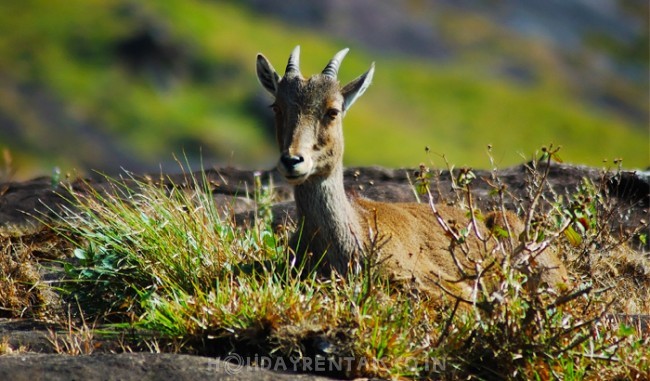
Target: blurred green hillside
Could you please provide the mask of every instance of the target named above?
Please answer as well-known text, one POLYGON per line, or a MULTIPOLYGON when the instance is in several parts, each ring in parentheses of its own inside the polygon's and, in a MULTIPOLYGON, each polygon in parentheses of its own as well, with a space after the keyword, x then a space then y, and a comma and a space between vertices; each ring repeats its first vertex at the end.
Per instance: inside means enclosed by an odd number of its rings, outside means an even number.
MULTIPOLYGON (((586 100, 567 70, 566 60, 547 42, 521 36, 478 14, 450 8, 437 23, 440 33, 453 53, 439 59, 384 52, 347 38, 333 37, 309 26, 289 23, 237 2, 181 0, 143 2, 120 0, 32 0, 3 2, 0 6, 0 148, 4 149, 5 177, 21 178, 50 173, 56 166, 66 171, 95 169, 115 173, 122 167, 137 171, 178 169, 172 157, 186 155, 194 164, 202 157, 206 165, 271 166, 276 158, 270 123, 269 99, 257 83, 254 71, 255 54, 262 51, 281 71, 293 46, 302 45, 301 69, 304 74, 319 72, 334 53, 346 45, 352 48, 338 76, 345 82, 361 74, 376 60, 377 69, 372 87, 346 117, 346 165, 413 166, 432 157, 441 166, 443 153, 452 164, 487 167, 486 146, 491 143, 498 166, 520 163, 537 148, 550 143, 563 146, 564 161, 600 166, 603 159, 623 158, 625 167, 649 166, 648 84, 607 74, 608 96, 626 107, 611 108, 586 100), (424 147, 429 146, 434 155, 425 158, 424 147)), ((616 44, 608 51, 624 56, 616 44)), ((647 54, 640 64, 647 66, 647 54)))

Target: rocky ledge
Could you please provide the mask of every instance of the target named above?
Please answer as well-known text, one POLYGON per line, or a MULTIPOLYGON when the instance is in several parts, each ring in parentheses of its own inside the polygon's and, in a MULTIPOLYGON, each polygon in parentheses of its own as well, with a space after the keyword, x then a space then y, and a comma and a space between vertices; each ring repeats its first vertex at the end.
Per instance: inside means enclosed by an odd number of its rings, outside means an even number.
MULTIPOLYGON (((0 380, 59 380, 82 379, 125 380, 166 379, 186 380, 243 379, 257 380, 322 379, 317 376, 292 374, 271 369, 263 369, 206 357, 172 354, 132 353, 114 354, 108 344, 92 356, 74 356, 55 354, 47 324, 33 321, 0 319, 0 343, 13 348, 27 348, 0 356, 0 380)), ((617 215, 610 221, 622 230, 638 227, 642 220, 647 219, 650 202, 650 184, 648 171, 622 171, 604 172, 594 168, 553 163, 548 171, 547 184, 544 191, 547 197, 574 193, 584 180, 588 179, 616 205, 617 215)), ((44 216, 55 217, 60 207, 69 205, 70 189, 82 192, 91 188, 101 191, 110 190, 110 184, 107 179, 99 177, 62 183, 44 177, 24 182, 8 182, 0 184, 0 224, 2 228, 38 226, 44 216)), ((272 183, 274 188, 274 214, 279 222, 294 215, 291 188, 275 170, 257 172, 228 168, 207 170, 205 176, 194 176, 202 186, 208 186, 218 204, 229 205, 229 210, 242 224, 247 221, 255 209, 254 201, 247 195, 254 189, 256 177, 266 186, 272 183)), ((416 196, 408 180, 414 178, 414 169, 348 168, 345 173, 346 187, 351 194, 372 199, 392 202, 413 201, 416 196)), ((495 202, 490 193, 496 175, 511 195, 507 207, 526 206, 533 180, 530 163, 493 172, 477 170, 471 188, 478 206, 489 209, 495 202)), ((434 196, 438 198, 453 199, 453 182, 459 171, 434 171, 434 196)), ((158 182, 171 187, 189 187, 195 184, 191 174, 137 176, 138 180, 158 182)), ((637 244, 645 254, 650 247, 637 244)), ((647 315, 634 319, 647 323, 647 315)))
MULTIPOLYGON (((650 200, 650 171, 605 171, 590 167, 551 163, 543 192, 548 198, 575 193, 584 180, 588 179, 616 205, 622 217, 619 221, 627 226, 638 226, 639 221, 647 217, 650 200)), ((134 183, 134 179, 162 183, 170 187, 189 187, 197 184, 205 189, 205 180, 218 205, 230 205, 230 212, 242 217, 256 206, 249 194, 254 190, 255 178, 259 177, 264 186, 272 185, 274 190, 274 209, 278 217, 284 214, 294 215, 291 187, 276 170, 252 171, 233 168, 220 168, 205 170, 205 178, 199 174, 149 175, 126 177, 125 183, 134 183)), ((0 226, 37 224, 41 218, 55 216, 60 206, 68 204, 70 189, 82 192, 90 187, 100 190, 107 190, 111 187, 109 178, 97 176, 89 179, 78 179, 68 182, 54 182, 50 177, 40 177, 30 181, 0 183, 0 226)), ((417 169, 389 169, 378 167, 359 167, 345 169, 345 185, 350 195, 388 202, 402 202, 415 201, 416 197, 411 182, 417 169)), ((507 200, 507 207, 514 208, 519 204, 525 207, 533 181, 531 164, 523 164, 496 171, 474 170, 477 179, 471 183, 472 192, 479 207, 488 208, 496 203, 494 198, 489 196, 494 184, 493 176, 497 177, 511 195, 507 200)), ((454 199, 453 183, 459 171, 434 171, 432 184, 434 198, 454 199)), ((535 171, 542 172, 545 168, 539 167, 535 171)))

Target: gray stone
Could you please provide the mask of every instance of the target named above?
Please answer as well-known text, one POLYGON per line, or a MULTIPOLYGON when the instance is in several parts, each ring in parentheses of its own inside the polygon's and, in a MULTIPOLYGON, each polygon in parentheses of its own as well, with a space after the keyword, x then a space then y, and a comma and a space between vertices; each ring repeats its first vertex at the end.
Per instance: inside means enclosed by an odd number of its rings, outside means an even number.
POLYGON ((30 353, 0 356, 0 380, 25 381, 36 381, 107 380, 133 381, 158 380, 190 381, 207 380, 267 380, 271 381, 292 380, 329 380, 326 378, 312 375, 289 373, 262 368, 237 364, 206 357, 174 354, 130 353, 115 354, 107 353, 77 356, 30 353))

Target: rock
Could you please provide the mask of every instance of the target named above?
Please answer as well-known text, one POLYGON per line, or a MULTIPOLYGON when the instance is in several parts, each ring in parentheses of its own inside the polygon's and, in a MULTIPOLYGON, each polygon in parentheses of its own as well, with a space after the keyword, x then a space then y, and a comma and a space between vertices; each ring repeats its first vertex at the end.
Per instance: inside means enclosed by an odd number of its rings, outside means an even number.
MULTIPOLYGON (((265 187, 272 183, 275 202, 273 209, 278 224, 288 217, 295 217, 291 187, 276 170, 252 171, 227 167, 205 171, 205 178, 198 173, 191 174, 124 176, 126 184, 135 187, 136 181, 149 182, 169 187, 210 189, 217 205, 222 205, 226 212, 235 215, 240 223, 249 220, 255 208, 252 197, 255 187, 254 180, 257 175, 265 187)), ((650 201, 650 179, 645 172, 627 171, 604 173, 596 168, 553 163, 549 170, 545 195, 551 199, 554 194, 565 195, 574 193, 585 178, 597 185, 602 184, 602 192, 606 192, 619 209, 620 218, 613 218, 611 223, 620 223, 623 229, 635 228, 643 218, 647 220, 650 201)), ((65 184, 53 184, 50 178, 42 177, 29 181, 0 184, 0 226, 17 225, 21 226, 38 224, 44 217, 55 218, 62 206, 70 206, 71 190, 86 194, 92 189, 100 193, 111 191, 112 187, 108 178, 78 179, 65 184)), ((350 194, 375 200, 391 202, 416 201, 416 196, 408 180, 413 178, 414 169, 390 169, 378 167, 353 167, 345 170, 345 186, 350 194)), ((495 174, 515 198, 507 201, 507 207, 514 210, 519 202, 525 204, 529 198, 530 163, 498 170, 495 174)), ((475 170, 476 179, 471 185, 476 203, 480 208, 488 209, 494 206, 495 200, 490 196, 492 172, 484 170, 475 170)), ((454 200, 452 176, 459 174, 457 169, 453 174, 445 170, 439 172, 432 184, 432 189, 437 202, 441 198, 454 200)))
POLYGON ((292 380, 330 380, 332 379, 312 375, 300 374, 276 371, 272 368, 246 366, 206 357, 174 354, 134 353, 115 354, 111 353, 77 356, 28 353, 0 356, 0 380, 29 381, 43 380, 54 381, 85 380, 109 380, 132 381, 157 380, 193 381, 200 380, 267 380, 271 381, 292 380))

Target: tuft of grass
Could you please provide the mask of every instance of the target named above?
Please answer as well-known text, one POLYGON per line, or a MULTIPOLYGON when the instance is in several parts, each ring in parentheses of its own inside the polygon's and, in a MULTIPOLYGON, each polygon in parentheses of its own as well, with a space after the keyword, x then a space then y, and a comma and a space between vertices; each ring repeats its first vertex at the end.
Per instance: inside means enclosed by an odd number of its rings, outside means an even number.
POLYGON ((8 355, 27 352, 28 348, 25 346, 20 345, 16 346, 12 345, 8 336, 3 336, 0 340, 0 356, 4 355, 8 355))
MULTIPOLYGON (((293 365, 296 370, 313 371, 313 359, 321 359, 336 376, 348 377, 476 379, 581 379, 603 376, 625 378, 648 374, 649 335, 642 328, 612 321, 612 312, 623 311, 619 299, 635 300, 639 313, 647 313, 647 289, 633 282, 622 288, 610 281, 622 279, 601 277, 606 257, 621 255, 633 234, 621 237, 610 232, 606 217, 610 206, 596 185, 586 182, 574 193, 561 197, 545 191, 550 161, 559 155, 551 146, 529 164, 529 198, 512 201, 519 206, 527 227, 519 242, 534 252, 558 246, 571 265, 572 281, 559 291, 542 286, 527 288, 528 277, 507 262, 492 266, 492 273, 479 275, 475 300, 467 301, 450 294, 438 300, 402 284, 395 284, 381 271, 382 238, 379 234, 365 250, 360 273, 351 271, 345 279, 334 275, 326 278, 306 271, 300 263, 291 263, 287 231, 274 231, 270 206, 274 191, 257 178, 252 197, 257 203, 256 218, 248 227, 236 226, 227 205, 214 204, 209 183, 201 176, 188 175, 186 183, 171 188, 160 182, 133 177, 110 181, 111 189, 100 191, 71 189, 73 205, 62 214, 63 223, 52 227, 73 244, 72 259, 65 267, 68 279, 63 288, 78 302, 84 316, 113 324, 111 330, 145 330, 160 335, 150 344, 154 350, 164 350, 170 342, 175 350, 229 357, 234 354, 247 358, 262 356, 293 365)), ((454 173, 457 203, 478 219, 481 215, 472 202, 473 171, 466 169, 454 173)), ((429 199, 435 177, 423 166, 417 186, 429 199)), ((510 195, 493 177, 495 207, 503 208, 510 195)), ((458 236, 450 234, 450 244, 466 235, 477 234, 474 229, 461 229, 458 236)), ((534 255, 517 266, 531 271, 534 255)), ((500 245, 506 258, 517 245, 500 245)), ((502 234, 516 242, 516 237, 506 228, 502 234)))
POLYGON ((82 311, 80 311, 80 324, 77 324, 69 309, 66 321, 60 324, 65 328, 63 332, 58 331, 53 328, 48 329, 49 335, 48 339, 52 345, 55 353, 71 355, 91 355, 99 345, 95 340, 95 325, 88 325, 82 311))
POLYGON ((42 280, 42 262, 47 262, 63 256, 64 245, 58 235, 49 229, 34 231, 28 229, 8 227, 0 231, 0 318, 44 318, 57 309, 58 299, 51 287, 42 280))

